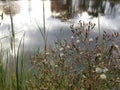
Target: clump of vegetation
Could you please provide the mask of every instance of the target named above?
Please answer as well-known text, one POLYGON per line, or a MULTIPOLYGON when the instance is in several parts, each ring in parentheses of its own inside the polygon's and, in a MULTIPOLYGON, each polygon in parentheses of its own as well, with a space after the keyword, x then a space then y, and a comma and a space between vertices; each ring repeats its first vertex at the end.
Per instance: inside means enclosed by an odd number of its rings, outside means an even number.
POLYGON ((96 24, 90 23, 92 22, 86 23, 81 21, 76 25, 72 25, 70 26, 72 34, 72 35, 69 41, 65 39, 61 41, 57 40, 54 47, 49 46, 47 49, 47 52, 44 53, 40 52, 36 53, 32 61, 32 63, 35 67, 35 73, 33 73, 34 77, 30 80, 26 81, 26 86, 28 90, 109 90, 119 90, 120 88, 120 54, 119 45, 117 45, 116 37, 117 38, 119 37, 119 33, 115 32, 111 33, 111 34, 105 31, 104 31, 102 36, 98 35, 93 38, 91 37, 91 33, 96 24))

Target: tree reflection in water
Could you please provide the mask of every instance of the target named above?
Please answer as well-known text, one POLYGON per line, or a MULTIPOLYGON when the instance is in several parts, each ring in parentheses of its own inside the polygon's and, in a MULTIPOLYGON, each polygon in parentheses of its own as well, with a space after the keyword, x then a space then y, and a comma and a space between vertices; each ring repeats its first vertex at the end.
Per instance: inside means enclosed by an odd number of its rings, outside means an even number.
POLYGON ((117 5, 115 4, 119 4, 119 0, 51 0, 51 10, 53 14, 54 12, 53 16, 57 18, 66 19, 72 18, 73 17, 78 13, 86 12, 90 15, 96 17, 98 17, 98 13, 102 14, 103 15, 110 14, 115 12, 115 8, 113 8, 117 5), (58 15, 54 15, 58 13, 59 13, 58 15))

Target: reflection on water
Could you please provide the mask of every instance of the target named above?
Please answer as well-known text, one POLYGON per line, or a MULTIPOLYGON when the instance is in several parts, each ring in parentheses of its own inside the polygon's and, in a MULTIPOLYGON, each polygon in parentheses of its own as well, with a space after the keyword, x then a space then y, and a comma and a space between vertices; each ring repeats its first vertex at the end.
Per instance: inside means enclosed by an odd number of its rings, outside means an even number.
MULTIPOLYGON (((65 17, 70 18, 72 16, 76 15, 76 13, 80 13, 85 12, 85 11, 89 13, 89 15, 96 16, 98 16, 98 13, 100 13, 104 15, 105 15, 107 14, 105 13, 110 14, 114 11, 115 11, 116 4, 117 5, 119 5, 120 1, 118 0, 46 0, 44 1, 46 5, 45 4, 45 9, 46 7, 47 11, 46 15, 48 15, 48 10, 50 14, 51 13, 58 13, 62 16, 60 17, 65 17)), ((39 11, 42 15, 42 13, 40 9, 40 8, 42 9, 43 4, 42 6, 42 0, 35 0, 37 1, 29 0, 19 0, 21 1, 17 1, 16 2, 18 2, 19 6, 18 4, 17 6, 14 0, 14 2, 15 4, 10 7, 9 10, 12 7, 14 11, 14 8, 18 8, 16 6, 24 7, 25 5, 28 9, 29 14, 32 11, 36 12, 35 11, 38 13, 39 11)), ((0 1, 0 4, 3 3, 1 4, 5 3, 0 1)), ((7 4, 6 6, 8 6, 7 4)), ((5 8, 5 5, 4 6, 5 8)))
POLYGON ((114 12, 115 12, 116 5, 120 4, 119 3, 119 0, 114 1, 110 0, 51 0, 51 8, 52 12, 55 12, 60 13, 60 16, 63 17, 71 18, 71 16, 75 16, 76 14, 84 12, 88 12, 88 14, 96 17, 98 16, 98 13, 100 13, 104 15, 113 13, 114 12))
MULTIPOLYGON (((57 35, 58 37, 60 30, 63 30, 64 36, 68 38, 70 33, 68 29, 69 29, 69 25, 74 22, 74 23, 80 20, 89 21, 91 20, 92 22, 96 23, 96 29, 98 28, 98 13, 100 16, 100 22, 101 30, 114 30, 119 31, 120 29, 119 23, 120 21, 120 5, 119 0, 114 1, 112 0, 44 0, 45 14, 46 28, 48 35, 48 43, 50 43, 54 41, 57 35)), ((43 46, 43 42, 42 37, 36 25, 37 23, 41 28, 42 29, 43 27, 43 0, 22 0, 18 1, 15 1, 11 2, 12 6, 7 2, 1 2, 0 0, 0 7, 1 17, 3 14, 3 20, 1 21, 0 32, 0 39, 3 41, 1 42, 6 42, 8 43, 9 39, 6 40, 1 38, 8 36, 10 33, 11 30, 9 14, 11 11, 14 15, 13 20, 14 18, 14 26, 16 34, 16 43, 19 43, 20 40, 24 30, 25 34, 26 32, 25 43, 27 46, 28 44, 27 48, 31 47, 34 49, 33 47, 38 47, 40 44, 42 48, 43 46), (32 44, 31 42, 32 40, 32 44)), ((97 30, 95 30, 94 34, 95 32, 96 34, 97 30)), ((6 44, 6 48, 7 46, 8 44, 6 44)))

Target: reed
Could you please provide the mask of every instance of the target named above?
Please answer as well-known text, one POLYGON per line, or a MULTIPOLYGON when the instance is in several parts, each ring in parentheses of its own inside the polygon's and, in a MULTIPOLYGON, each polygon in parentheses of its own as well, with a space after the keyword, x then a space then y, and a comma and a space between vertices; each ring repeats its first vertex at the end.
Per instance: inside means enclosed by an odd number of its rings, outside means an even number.
POLYGON ((20 52, 20 48, 22 43, 23 40, 24 42, 24 38, 25 34, 23 34, 23 37, 20 41, 17 52, 16 65, 16 78, 17 86, 17 90, 23 90, 23 86, 24 76, 24 44, 23 42, 22 52, 20 52), (22 55, 19 54, 22 53, 22 55))
POLYGON ((98 27, 99 37, 100 35, 100 13, 98 13, 98 27))
POLYGON ((44 39, 44 53, 46 53, 47 47, 47 41, 46 32, 45 19, 45 9, 44 4, 44 0, 43 1, 43 24, 44 36, 45 36, 44 39))

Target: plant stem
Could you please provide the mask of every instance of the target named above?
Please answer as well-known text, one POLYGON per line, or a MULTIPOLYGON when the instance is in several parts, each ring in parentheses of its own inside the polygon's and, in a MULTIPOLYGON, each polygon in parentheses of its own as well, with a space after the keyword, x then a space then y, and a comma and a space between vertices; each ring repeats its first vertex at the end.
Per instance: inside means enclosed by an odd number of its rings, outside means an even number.
POLYGON ((43 1, 43 26, 45 39, 44 42, 44 54, 46 54, 47 41, 46 40, 46 34, 45 21, 45 11, 44 4, 44 0, 43 1))
POLYGON ((98 12, 98 25, 99 37, 100 35, 100 14, 98 12))

